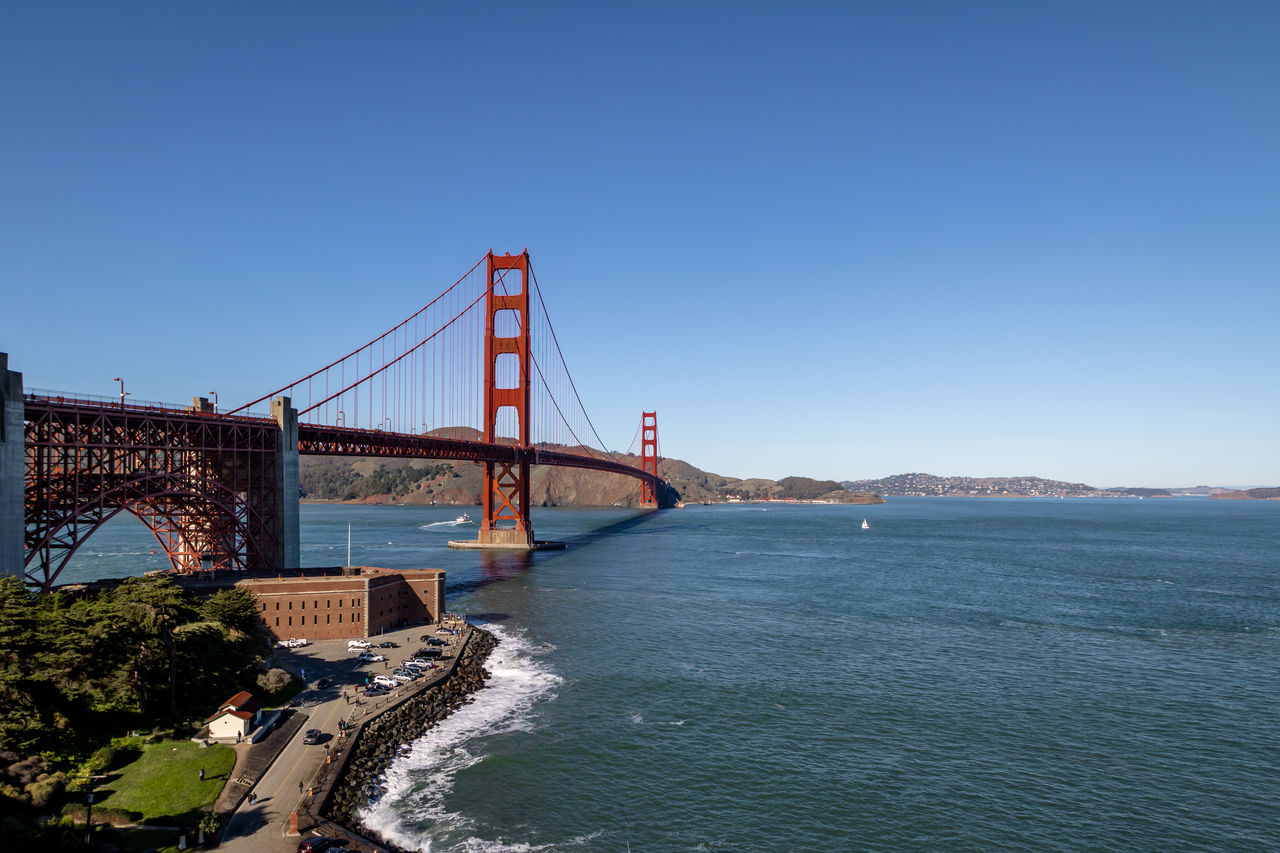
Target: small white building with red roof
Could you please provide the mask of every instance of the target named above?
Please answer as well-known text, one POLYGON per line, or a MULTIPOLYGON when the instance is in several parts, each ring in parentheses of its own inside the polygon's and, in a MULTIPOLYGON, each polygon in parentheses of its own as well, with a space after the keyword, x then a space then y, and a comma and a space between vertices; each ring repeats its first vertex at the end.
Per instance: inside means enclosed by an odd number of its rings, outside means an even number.
POLYGON ((257 726, 261 708, 261 702, 247 691, 241 691, 224 702, 214 714, 207 719, 210 740, 238 740, 246 736, 257 726))

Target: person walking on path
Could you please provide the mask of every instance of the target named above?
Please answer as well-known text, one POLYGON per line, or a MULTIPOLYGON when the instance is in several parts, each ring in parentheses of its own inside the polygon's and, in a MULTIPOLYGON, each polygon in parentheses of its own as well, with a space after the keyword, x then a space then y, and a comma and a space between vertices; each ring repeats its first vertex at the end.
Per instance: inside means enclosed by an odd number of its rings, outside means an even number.
POLYGON ((205 777, 205 771, 202 766, 199 770, 199 777, 200 781, 204 781, 205 777))

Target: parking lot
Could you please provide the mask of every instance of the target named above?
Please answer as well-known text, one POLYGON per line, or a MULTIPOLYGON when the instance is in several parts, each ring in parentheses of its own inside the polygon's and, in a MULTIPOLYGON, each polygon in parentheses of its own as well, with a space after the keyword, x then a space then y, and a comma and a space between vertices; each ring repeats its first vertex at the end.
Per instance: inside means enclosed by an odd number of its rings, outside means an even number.
POLYGON ((291 648, 277 648, 280 663, 303 678, 307 685, 297 699, 296 713, 306 715, 306 721, 296 726, 292 739, 252 788, 253 802, 246 798, 229 818, 221 847, 243 853, 296 851, 300 837, 288 835, 290 813, 301 812, 305 800, 312 795, 331 758, 344 744, 348 730, 436 680, 431 676, 443 674, 459 648, 463 635, 431 624, 371 638, 369 651, 387 660, 361 659, 361 648, 348 646, 347 640, 327 640, 291 648), (390 675, 419 650, 438 649, 441 657, 422 662, 438 666, 434 671, 427 666, 422 676, 414 680, 397 679, 390 675), (397 686, 383 691, 368 689, 376 676, 392 677, 397 686))

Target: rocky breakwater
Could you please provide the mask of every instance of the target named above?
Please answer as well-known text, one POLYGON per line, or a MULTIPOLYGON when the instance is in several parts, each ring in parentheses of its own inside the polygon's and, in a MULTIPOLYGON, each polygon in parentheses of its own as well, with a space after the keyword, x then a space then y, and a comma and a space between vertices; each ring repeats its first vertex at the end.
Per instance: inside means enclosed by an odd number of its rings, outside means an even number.
POLYGON ((470 700, 470 695, 481 689, 490 675, 483 665, 497 644, 494 635, 472 626, 470 637, 459 661, 449 677, 362 725, 347 762, 323 809, 323 817, 369 835, 358 819, 357 811, 381 793, 380 778, 403 745, 410 743, 450 713, 470 700))

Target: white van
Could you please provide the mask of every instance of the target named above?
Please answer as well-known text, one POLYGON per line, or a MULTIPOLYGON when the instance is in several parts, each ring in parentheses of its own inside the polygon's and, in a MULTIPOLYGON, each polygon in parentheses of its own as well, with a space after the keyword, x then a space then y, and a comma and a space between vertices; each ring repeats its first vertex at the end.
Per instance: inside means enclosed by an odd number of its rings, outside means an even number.
POLYGON ((348 649, 366 649, 370 648, 372 644, 368 640, 358 639, 353 639, 348 642, 348 649))

